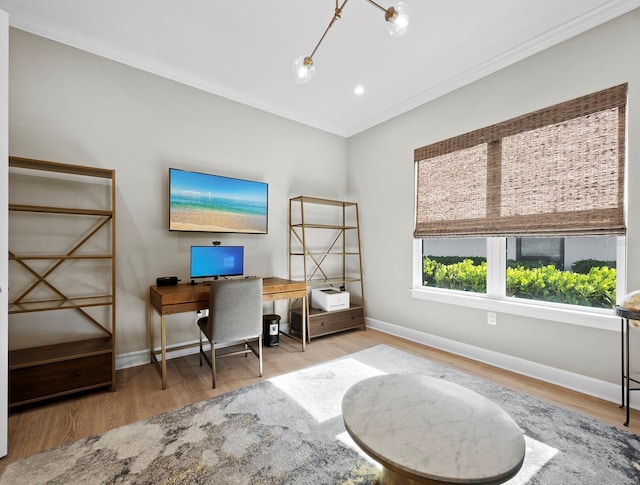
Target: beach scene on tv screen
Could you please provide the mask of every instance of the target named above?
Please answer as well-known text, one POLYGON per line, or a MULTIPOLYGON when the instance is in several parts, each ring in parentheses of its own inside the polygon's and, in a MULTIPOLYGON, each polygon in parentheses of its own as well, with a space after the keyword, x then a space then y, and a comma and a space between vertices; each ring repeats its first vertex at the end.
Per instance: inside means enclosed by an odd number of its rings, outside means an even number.
POLYGON ((185 231, 218 232, 267 233, 267 213, 268 185, 264 183, 200 173, 171 169, 170 174, 170 230, 185 231))

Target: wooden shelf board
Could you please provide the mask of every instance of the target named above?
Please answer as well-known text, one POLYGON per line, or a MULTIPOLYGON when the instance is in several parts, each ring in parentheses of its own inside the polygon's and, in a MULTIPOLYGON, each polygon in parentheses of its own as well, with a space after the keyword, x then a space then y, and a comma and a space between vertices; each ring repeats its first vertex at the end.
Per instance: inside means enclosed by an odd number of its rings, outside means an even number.
POLYGON ((95 338, 49 345, 13 350, 9 351, 9 369, 11 370, 63 361, 96 355, 110 353, 113 351, 112 337, 100 337, 95 338))
POLYGON ((306 253, 302 252, 291 252, 290 255, 295 256, 352 256, 357 256, 361 253, 355 252, 344 252, 340 251, 340 252, 335 251, 329 252, 317 252, 311 251, 306 253))
POLYGON ((344 283, 350 283, 359 282, 362 278, 348 278, 350 277, 343 278, 335 277, 337 278, 319 279, 312 279, 307 281, 307 285, 311 286, 324 285, 332 285, 344 283))
POLYGON ((99 295, 101 296, 82 297, 66 299, 38 300, 39 301, 10 302, 8 308, 8 313, 13 314, 71 309, 95 306, 104 306, 113 304, 113 299, 111 295, 99 295))
POLYGON ((91 260, 96 259, 112 259, 114 256, 110 254, 92 255, 77 254, 65 255, 55 255, 51 254, 43 255, 22 255, 10 254, 9 257, 10 260, 56 260, 87 259, 91 260))
POLYGON ((354 206, 358 204, 352 202, 342 201, 320 198, 305 196, 298 196, 291 199, 293 201, 299 202, 316 204, 325 205, 329 205, 343 207, 354 206))
POLYGON ((30 159, 11 156, 9 158, 9 166, 19 168, 45 171, 95 177, 114 179, 115 170, 107 169, 74 165, 54 162, 30 159))
POLYGON ((297 228, 314 229, 323 229, 344 230, 350 230, 357 229, 357 226, 347 225, 322 224, 321 224, 295 223, 290 226, 297 228))
POLYGON ((111 210, 85 209, 62 207, 45 206, 37 205, 9 204, 9 211, 18 212, 50 213, 55 214, 85 215, 111 217, 113 213, 111 210))

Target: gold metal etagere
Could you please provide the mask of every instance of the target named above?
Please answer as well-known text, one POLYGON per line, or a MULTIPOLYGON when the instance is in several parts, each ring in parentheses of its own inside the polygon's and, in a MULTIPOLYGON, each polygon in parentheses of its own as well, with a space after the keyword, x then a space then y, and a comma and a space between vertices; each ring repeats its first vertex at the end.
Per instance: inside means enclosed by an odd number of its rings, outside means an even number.
POLYGON ((359 223, 358 204, 354 202, 342 201, 306 196, 298 196, 290 199, 289 208, 290 220, 289 243, 289 279, 304 279, 309 290, 329 287, 338 288, 349 292, 350 302, 349 308, 327 312, 313 307, 311 295, 307 299, 307 322, 301 322, 301 313, 292 308, 291 323, 294 332, 303 324, 307 325, 308 340, 318 336, 356 328, 365 329, 364 300, 364 285, 362 275, 362 260, 359 223))
MULTIPOLYGON (((116 314, 116 282, 115 171, 111 170, 9 156, 9 167, 23 173, 35 184, 34 190, 46 191, 47 177, 59 177, 92 189, 94 178, 106 179, 106 199, 103 208, 73 207, 77 202, 73 192, 64 198, 69 207, 9 203, 10 219, 20 213, 44 214, 46 218, 60 224, 65 222, 56 220, 56 216, 83 216, 92 221, 86 234, 79 234, 71 248, 40 254, 23 253, 21 247, 9 250, 10 267, 9 278, 28 278, 30 282, 18 294, 10 295, 8 315, 29 314, 30 319, 40 318, 46 326, 47 315, 41 312, 70 311, 80 315, 79 321, 87 322, 97 331, 96 336, 73 338, 69 341, 9 350, 9 406, 13 407, 95 388, 109 386, 115 392, 116 384, 115 358, 116 314), (104 294, 80 294, 60 285, 59 280, 65 269, 65 263, 80 260, 106 260, 105 275, 111 279, 104 294), (82 252, 99 232, 101 236, 106 231, 107 249, 94 254, 82 252), (106 307, 102 318, 87 310, 92 307, 106 307), (37 261, 51 262, 45 270, 34 266, 37 261), (44 289, 49 294, 44 299, 39 292, 44 289)), ((48 238, 45 228, 37 233, 21 234, 23 238, 48 238)))

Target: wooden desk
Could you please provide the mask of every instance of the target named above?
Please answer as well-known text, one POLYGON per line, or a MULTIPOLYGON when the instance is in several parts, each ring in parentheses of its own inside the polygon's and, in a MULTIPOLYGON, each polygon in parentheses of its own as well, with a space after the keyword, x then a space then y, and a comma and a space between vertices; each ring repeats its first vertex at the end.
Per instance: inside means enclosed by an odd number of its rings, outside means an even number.
MULTIPOLYGON (((148 323, 149 327, 149 345, 151 362, 158 366, 162 379, 162 389, 166 389, 166 334, 165 315, 189 312, 207 309, 209 305, 210 286, 205 284, 180 284, 175 286, 150 286, 150 299, 148 323), (159 351, 154 350, 154 309, 160 316, 161 347, 159 351), (161 354, 161 361, 157 360, 157 354, 161 354)), ((307 290, 306 283, 302 281, 297 281, 274 277, 263 278, 263 300, 266 302, 278 300, 302 298, 302 321, 305 322, 307 290)), ((306 325, 302 325, 302 351, 305 351, 306 339, 306 325)), ((174 346, 170 350, 177 350, 193 346, 194 344, 174 346)))

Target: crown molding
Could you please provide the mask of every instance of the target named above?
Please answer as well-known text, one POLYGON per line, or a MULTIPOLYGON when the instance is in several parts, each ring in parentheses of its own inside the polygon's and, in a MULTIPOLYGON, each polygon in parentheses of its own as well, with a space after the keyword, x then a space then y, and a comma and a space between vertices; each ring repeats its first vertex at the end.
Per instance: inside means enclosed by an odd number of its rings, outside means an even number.
POLYGON ((4 8, 9 14, 10 26, 17 29, 120 63, 239 103, 303 124, 344 137, 334 126, 322 121, 305 118, 272 105, 248 96, 227 86, 215 83, 189 72, 147 56, 143 56, 124 48, 47 21, 13 8, 4 8))
POLYGON ((640 0, 616 0, 578 17, 499 55, 437 85, 423 91, 355 125, 349 127, 343 136, 350 137, 391 119, 435 99, 543 51, 636 9, 640 7, 640 0))
POLYGON ((325 120, 315 119, 285 110, 277 106, 251 97, 228 86, 215 83, 188 72, 146 56, 142 56, 126 49, 47 21, 11 7, 3 7, 9 14, 10 26, 159 76, 308 126, 346 138, 350 137, 391 119, 417 107, 511 65, 640 7, 640 0, 614 0, 518 46, 444 81, 351 126, 339 126, 325 120))

